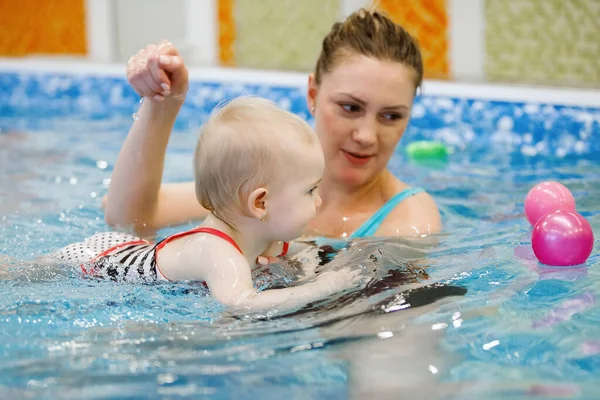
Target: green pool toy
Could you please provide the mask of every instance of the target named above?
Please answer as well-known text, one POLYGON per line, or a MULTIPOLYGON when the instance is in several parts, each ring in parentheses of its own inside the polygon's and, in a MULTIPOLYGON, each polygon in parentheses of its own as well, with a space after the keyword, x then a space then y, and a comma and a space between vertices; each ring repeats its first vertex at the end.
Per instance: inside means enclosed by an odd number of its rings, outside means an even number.
POLYGON ((444 143, 436 141, 417 141, 409 144, 406 148, 406 153, 411 159, 419 161, 420 160, 445 161, 449 153, 448 147, 444 143))

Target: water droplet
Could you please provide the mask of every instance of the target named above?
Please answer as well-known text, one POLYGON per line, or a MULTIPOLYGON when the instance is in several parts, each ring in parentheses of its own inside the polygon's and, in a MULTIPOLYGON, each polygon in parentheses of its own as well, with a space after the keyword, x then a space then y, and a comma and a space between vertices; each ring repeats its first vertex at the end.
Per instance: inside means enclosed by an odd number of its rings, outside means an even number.
POLYGON ((140 109, 143 102, 144 98, 142 97, 139 102, 139 104, 138 111, 134 112, 132 115, 133 120, 137 121, 138 120, 138 116, 137 114, 139 110, 139 107, 140 109))
POLYGON ((108 163, 107 162, 102 160, 98 160, 96 163, 97 168, 102 169, 106 169, 108 165, 108 163))

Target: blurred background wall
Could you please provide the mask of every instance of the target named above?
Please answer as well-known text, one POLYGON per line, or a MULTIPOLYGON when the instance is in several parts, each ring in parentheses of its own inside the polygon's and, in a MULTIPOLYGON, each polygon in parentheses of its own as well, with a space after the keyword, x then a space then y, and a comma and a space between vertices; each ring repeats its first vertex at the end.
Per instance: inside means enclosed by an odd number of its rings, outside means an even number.
MULTIPOLYGON (((46 56, 87 59, 103 63, 123 63, 140 48, 167 37, 180 48, 190 66, 218 66, 297 71, 310 71, 314 66, 322 39, 333 23, 362 6, 372 6, 370 0, 2 0, 0 4, 0 57, 46 56)), ((378 0, 375 4, 419 39, 425 59, 426 77, 430 79, 472 81, 487 81, 536 84, 552 86, 600 87, 600 0, 378 0)))

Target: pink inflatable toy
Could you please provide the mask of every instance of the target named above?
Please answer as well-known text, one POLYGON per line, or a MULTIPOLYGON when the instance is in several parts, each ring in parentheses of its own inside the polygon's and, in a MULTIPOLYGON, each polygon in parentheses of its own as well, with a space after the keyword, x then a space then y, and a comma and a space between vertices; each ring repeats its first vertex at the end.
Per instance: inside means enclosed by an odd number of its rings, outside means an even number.
POLYGON ((550 212, 559 209, 563 210, 576 211, 575 199, 567 187, 557 182, 551 181, 546 181, 536 185, 530 190, 525 199, 525 213, 528 220, 533 227, 541 217, 550 212))
POLYGON ((576 212, 564 210, 555 210, 543 216, 536 224, 533 230, 532 237, 532 247, 535 254, 539 261, 544 264, 554 266, 567 266, 583 264, 591 254, 594 242, 594 237, 592 229, 588 221, 582 216, 576 212))

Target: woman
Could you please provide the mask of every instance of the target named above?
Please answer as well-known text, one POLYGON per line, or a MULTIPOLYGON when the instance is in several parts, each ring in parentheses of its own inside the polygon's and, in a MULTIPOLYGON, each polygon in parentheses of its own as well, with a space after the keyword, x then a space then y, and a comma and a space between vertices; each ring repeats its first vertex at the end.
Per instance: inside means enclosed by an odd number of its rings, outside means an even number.
MULTIPOLYGON (((408 124, 416 91, 422 82, 423 72, 422 58, 417 43, 404 29, 383 15, 363 9, 349 16, 344 22, 335 24, 324 40, 315 72, 308 77, 307 105, 315 120, 315 127, 325 154, 325 171, 319 191, 323 206, 309 227, 314 236, 352 238, 371 236, 408 236, 433 234, 441 229, 440 215, 434 200, 420 188, 412 188, 398 179, 386 168, 408 124)), ((128 79, 138 94, 146 98, 117 159, 105 205, 106 222, 112 226, 132 227, 136 234, 146 236, 152 235, 161 228, 203 218, 208 213, 197 202, 193 183, 161 184, 165 151, 176 117, 184 101, 188 86, 188 72, 176 48, 166 41, 148 47, 131 58, 128 64, 128 79)))

